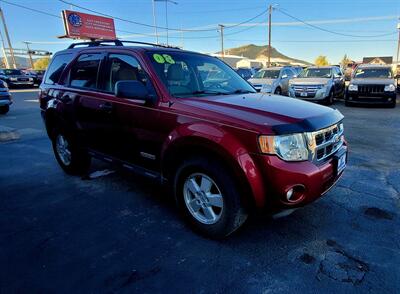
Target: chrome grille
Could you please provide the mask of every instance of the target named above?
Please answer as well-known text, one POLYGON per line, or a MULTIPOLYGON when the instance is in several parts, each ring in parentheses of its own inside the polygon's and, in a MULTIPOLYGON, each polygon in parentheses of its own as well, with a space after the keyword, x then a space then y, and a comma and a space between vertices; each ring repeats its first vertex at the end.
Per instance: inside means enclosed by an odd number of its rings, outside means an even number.
POLYGON ((319 85, 293 85, 293 88, 295 92, 303 92, 314 93, 319 89, 322 87, 319 85))
POLYGON ((339 123, 318 131, 307 133, 307 139, 309 146, 309 150, 311 150, 312 156, 312 160, 322 161, 328 158, 338 150, 343 144, 344 137, 343 136, 343 124, 339 123))

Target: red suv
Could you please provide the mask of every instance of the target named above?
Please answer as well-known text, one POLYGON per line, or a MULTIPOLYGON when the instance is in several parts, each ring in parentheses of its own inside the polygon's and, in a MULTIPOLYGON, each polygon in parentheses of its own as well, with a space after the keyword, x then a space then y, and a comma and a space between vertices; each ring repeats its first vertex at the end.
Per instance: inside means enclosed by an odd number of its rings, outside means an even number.
POLYGON ((110 46, 109 41, 72 44, 68 49, 55 54, 40 87, 40 103, 41 111, 58 163, 69 174, 87 173, 92 157, 100 158, 172 186, 178 206, 189 223, 197 230, 211 237, 224 237, 240 227, 254 208, 274 214, 284 214, 313 201, 328 191, 341 176, 347 160, 347 145, 343 135, 343 116, 338 110, 286 97, 257 93, 255 89, 220 59, 197 53, 134 41, 134 46, 124 46, 125 42, 114 40, 110 46))

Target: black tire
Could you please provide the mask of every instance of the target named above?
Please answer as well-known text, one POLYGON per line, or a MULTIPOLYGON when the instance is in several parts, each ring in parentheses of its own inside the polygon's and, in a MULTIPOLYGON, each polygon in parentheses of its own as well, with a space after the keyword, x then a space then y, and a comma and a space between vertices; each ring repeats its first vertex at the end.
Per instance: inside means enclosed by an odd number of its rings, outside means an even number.
POLYGON ((76 175, 83 175, 87 173, 90 167, 91 162, 91 158, 86 151, 78 147, 74 140, 72 136, 65 132, 57 128, 52 130, 52 144, 55 157, 57 161, 62 168, 67 174, 76 175), (69 163, 65 162, 59 152, 57 148, 57 140, 61 135, 68 144, 68 149, 70 153, 70 159, 69 163))
MULTIPOLYGON (((195 158, 191 158, 184 160, 178 169, 174 181, 174 192, 178 208, 189 225, 196 231, 208 237, 216 239, 222 238, 227 236, 239 228, 246 220, 248 216, 241 202, 240 190, 234 177, 227 168, 216 159, 209 157, 199 157, 195 158), (223 207, 220 211, 220 217, 215 223, 209 224, 202 223, 191 213, 185 200, 185 182, 194 175, 199 174, 208 176, 214 182, 219 190, 223 200, 223 207)), ((204 208, 198 209, 204 213, 204 208)))
POLYGON ((282 89, 279 87, 277 87, 274 92, 275 95, 282 95, 282 89))
POLYGON ((328 97, 324 99, 326 100, 324 101, 326 105, 332 105, 334 102, 334 94, 333 90, 331 90, 328 97))
POLYGON ((5 114, 9 112, 9 105, 3 105, 5 106, 0 106, 0 114, 5 114))
POLYGON ((349 107, 352 106, 352 103, 347 100, 345 100, 345 106, 349 107))
POLYGON ((394 99, 389 105, 390 108, 395 108, 396 106, 396 99, 394 99))

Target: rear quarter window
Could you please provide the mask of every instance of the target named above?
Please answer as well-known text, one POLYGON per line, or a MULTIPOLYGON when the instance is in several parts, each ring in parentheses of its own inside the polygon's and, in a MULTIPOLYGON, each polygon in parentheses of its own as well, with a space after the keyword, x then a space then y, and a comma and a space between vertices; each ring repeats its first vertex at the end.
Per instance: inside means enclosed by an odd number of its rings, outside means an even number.
POLYGON ((46 75, 44 83, 52 85, 58 83, 59 80, 63 71, 68 63, 72 60, 73 56, 70 52, 69 54, 61 54, 54 56, 51 63, 48 68, 46 72, 46 75))

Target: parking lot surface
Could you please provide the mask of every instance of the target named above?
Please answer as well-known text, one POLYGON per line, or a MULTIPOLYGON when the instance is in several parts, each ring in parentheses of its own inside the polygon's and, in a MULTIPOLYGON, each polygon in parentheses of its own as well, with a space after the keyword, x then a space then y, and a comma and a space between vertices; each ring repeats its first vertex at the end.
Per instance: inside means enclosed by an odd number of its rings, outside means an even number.
POLYGON ((105 163, 94 161, 90 174, 82 178, 65 175, 57 163, 42 125, 36 91, 17 91, 13 93, 14 102, 9 113, 0 118, 0 293, 28 292, 32 293, 123 292, 155 293, 159 292, 186 293, 398 293, 400 286, 400 156, 400 104, 396 109, 355 107, 347 108, 338 100, 335 105, 345 116, 345 132, 350 148, 349 162, 346 172, 336 187, 318 201, 284 218, 274 219, 260 215, 252 217, 242 229, 223 241, 208 240, 196 235, 182 222, 167 191, 151 181, 123 171, 115 171, 105 163))

